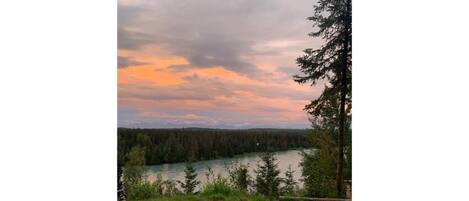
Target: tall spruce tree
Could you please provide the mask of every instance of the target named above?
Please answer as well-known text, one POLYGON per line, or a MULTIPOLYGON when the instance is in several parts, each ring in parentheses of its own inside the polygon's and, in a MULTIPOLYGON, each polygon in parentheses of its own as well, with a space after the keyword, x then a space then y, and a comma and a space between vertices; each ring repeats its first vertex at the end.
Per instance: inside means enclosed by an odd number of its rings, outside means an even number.
POLYGON ((332 97, 338 97, 340 103, 338 125, 338 135, 337 137, 338 151, 336 175, 336 188, 338 196, 343 196, 343 176, 344 154, 344 140, 345 124, 347 112, 351 107, 351 76, 352 60, 351 56, 352 50, 352 28, 351 24, 352 20, 351 13, 352 13, 351 0, 319 0, 317 5, 314 6, 314 15, 306 19, 313 21, 315 30, 308 35, 314 37, 320 37, 325 41, 324 45, 317 49, 308 49, 304 50, 305 54, 297 59, 297 62, 303 75, 295 75, 294 80, 299 83, 312 82, 312 85, 316 85, 320 81, 324 81, 326 86, 320 97, 311 101, 311 103, 305 106, 305 110, 309 112, 312 116, 320 117, 322 110, 326 101, 332 97))
POLYGON ((200 183, 200 182, 197 178, 197 174, 194 167, 193 166, 192 162, 187 162, 186 165, 185 174, 185 178, 184 182, 178 181, 180 184, 185 194, 193 194, 195 189, 200 183))
POLYGON ((255 171, 256 173, 256 181, 255 185, 257 193, 265 195, 269 197, 277 197, 279 194, 279 187, 281 180, 279 177, 280 172, 278 168, 278 164, 276 163, 276 159, 272 152, 266 152, 261 158, 261 162, 255 171))

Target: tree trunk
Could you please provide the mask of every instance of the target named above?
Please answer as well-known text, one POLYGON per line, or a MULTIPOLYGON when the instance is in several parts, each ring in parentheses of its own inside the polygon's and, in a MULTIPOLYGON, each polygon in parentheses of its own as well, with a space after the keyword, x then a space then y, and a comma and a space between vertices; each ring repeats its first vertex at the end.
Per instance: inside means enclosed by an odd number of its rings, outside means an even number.
POLYGON ((347 0, 347 2, 344 22, 345 24, 345 35, 342 55, 343 63, 341 74, 341 85, 340 100, 339 123, 338 148, 337 168, 336 173, 336 186, 337 194, 338 198, 343 196, 343 178, 344 144, 345 117, 346 116, 345 112, 345 108, 346 96, 348 92, 347 75, 348 63, 349 43, 352 38, 349 38, 350 34, 351 20, 351 0, 347 0))
POLYGON ((343 73, 341 94, 340 97, 340 104, 339 125, 338 146, 338 153, 336 177, 336 182, 337 196, 342 196, 343 176, 343 166, 344 154, 343 147, 344 135, 345 113, 345 99, 346 95, 347 87, 348 86, 344 85, 344 81, 346 78, 346 73, 343 73))

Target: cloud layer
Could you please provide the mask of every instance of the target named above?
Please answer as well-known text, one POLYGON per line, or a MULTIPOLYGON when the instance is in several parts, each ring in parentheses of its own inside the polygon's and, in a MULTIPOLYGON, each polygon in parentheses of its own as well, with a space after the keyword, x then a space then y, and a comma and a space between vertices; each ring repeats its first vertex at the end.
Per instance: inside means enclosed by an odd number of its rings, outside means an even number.
POLYGON ((119 114, 119 126, 128 127, 185 127, 190 126, 242 128, 247 127, 308 127, 309 124, 302 108, 310 99, 318 95, 321 89, 298 85, 291 80, 291 75, 296 72, 295 60, 305 48, 318 46, 319 42, 308 38, 307 33, 312 25, 304 19, 312 13, 313 1, 299 0, 294 2, 287 0, 229 0, 221 2, 216 0, 182 1, 164 0, 142 1, 119 1, 118 12, 119 114))

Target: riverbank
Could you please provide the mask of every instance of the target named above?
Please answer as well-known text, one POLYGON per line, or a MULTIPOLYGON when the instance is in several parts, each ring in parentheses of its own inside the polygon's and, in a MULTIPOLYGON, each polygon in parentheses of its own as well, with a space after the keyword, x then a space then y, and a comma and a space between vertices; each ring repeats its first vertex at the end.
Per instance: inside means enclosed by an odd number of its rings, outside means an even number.
POLYGON ((118 128, 118 163, 123 165, 126 155, 133 148, 137 146, 141 147, 145 153, 145 164, 150 165, 157 165, 171 163, 185 162, 189 160, 198 161, 233 157, 241 154, 258 152, 273 151, 280 151, 303 148, 311 148, 312 146, 306 136, 309 130, 305 129, 244 129, 240 130, 196 128, 182 129, 140 129, 118 128))

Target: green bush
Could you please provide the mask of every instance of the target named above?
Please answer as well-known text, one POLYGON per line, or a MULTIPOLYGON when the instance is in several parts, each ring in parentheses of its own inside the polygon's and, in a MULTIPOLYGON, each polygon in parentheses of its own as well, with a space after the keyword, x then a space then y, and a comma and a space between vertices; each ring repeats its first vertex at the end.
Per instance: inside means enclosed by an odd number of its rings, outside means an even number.
POLYGON ((154 199, 144 200, 147 201, 270 201, 270 200, 260 195, 249 195, 245 193, 240 192, 239 194, 231 195, 228 196, 224 195, 217 194, 211 195, 203 195, 199 194, 193 195, 177 195, 170 197, 165 196, 163 197, 159 197, 154 199))
POLYGON ((128 200, 141 200, 153 198, 158 197, 158 195, 159 195, 155 186, 150 183, 146 182, 142 182, 144 183, 140 183, 130 186, 130 188, 128 190, 128 200))
POLYGON ((215 180, 209 182, 203 187, 202 194, 205 195, 213 195, 217 194, 220 195, 231 195, 238 192, 229 184, 229 183, 227 179, 219 176, 218 177, 214 179, 215 180))

